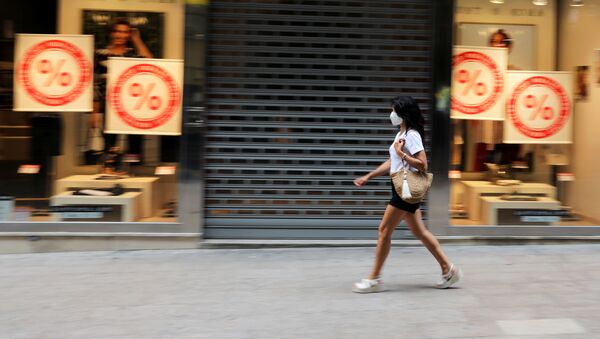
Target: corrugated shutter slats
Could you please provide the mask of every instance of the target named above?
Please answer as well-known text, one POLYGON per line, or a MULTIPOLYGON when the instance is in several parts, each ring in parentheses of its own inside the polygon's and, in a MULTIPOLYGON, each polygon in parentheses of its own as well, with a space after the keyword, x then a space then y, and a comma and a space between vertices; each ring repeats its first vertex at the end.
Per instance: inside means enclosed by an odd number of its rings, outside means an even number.
POLYGON ((390 99, 399 94, 411 95, 418 99, 427 118, 430 107, 433 1, 261 0, 212 0, 210 4, 210 20, 208 42, 208 108, 206 114, 206 236, 224 234, 217 229, 235 228, 242 238, 251 236, 253 229, 263 227, 295 228, 301 232, 303 225, 340 230, 340 237, 352 237, 352 228, 376 228, 390 195, 389 177, 378 178, 362 188, 354 188, 352 180, 377 166, 388 157, 387 149, 395 133, 388 120, 390 99))

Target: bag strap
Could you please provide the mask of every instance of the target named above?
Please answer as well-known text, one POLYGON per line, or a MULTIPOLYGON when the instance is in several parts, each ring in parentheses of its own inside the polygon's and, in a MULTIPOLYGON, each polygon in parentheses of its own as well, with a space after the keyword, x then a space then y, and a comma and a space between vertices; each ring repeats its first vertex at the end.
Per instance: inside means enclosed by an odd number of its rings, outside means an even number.
MULTIPOLYGON (((408 166, 409 168, 408 162, 407 162, 403 159, 401 159, 401 161, 403 168, 403 173, 406 175, 410 169, 407 169, 408 166)), ((418 168, 416 168, 418 173, 419 172, 426 174, 427 172, 422 170, 418 168)), ((408 134, 408 129, 407 129, 404 134, 404 140, 406 140, 407 132, 408 134)), ((411 155, 412 157, 412 154, 411 155)))
MULTIPOLYGON (((401 158, 401 160, 403 172, 406 176, 407 173, 407 170, 408 164, 405 160, 401 158)), ((404 140, 406 140, 407 132, 408 134, 408 129, 407 129, 404 134, 404 140)), ((401 136, 397 138, 399 139, 403 137, 401 136)))

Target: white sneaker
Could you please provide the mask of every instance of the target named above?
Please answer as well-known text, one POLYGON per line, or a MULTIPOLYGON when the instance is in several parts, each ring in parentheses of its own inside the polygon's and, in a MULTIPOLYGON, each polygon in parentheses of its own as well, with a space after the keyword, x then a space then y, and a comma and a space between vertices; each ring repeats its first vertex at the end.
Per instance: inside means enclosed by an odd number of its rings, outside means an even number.
POLYGON ((381 292, 385 290, 383 286, 383 281, 380 279, 362 279, 354 284, 353 285, 352 291, 358 293, 372 293, 381 292))
POLYGON ((457 267, 453 264, 451 264, 451 266, 447 274, 442 275, 441 279, 436 285, 437 288, 442 289, 446 289, 450 287, 461 280, 463 275, 461 269, 457 267))

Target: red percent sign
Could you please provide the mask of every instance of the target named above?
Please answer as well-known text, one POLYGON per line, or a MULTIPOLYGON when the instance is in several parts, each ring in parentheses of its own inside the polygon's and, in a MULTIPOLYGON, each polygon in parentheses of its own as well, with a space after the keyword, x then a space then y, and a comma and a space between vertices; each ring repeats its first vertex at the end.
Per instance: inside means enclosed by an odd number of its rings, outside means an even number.
POLYGON ((82 51, 76 46, 68 42, 61 40, 48 40, 35 45, 26 52, 22 63, 19 68, 18 78, 29 95, 38 102, 50 106, 60 106, 68 104, 78 98, 85 90, 91 80, 91 66, 82 51), (72 74, 62 70, 67 59, 60 59, 54 62, 48 59, 42 59, 34 64, 34 60, 39 56, 48 51, 58 51, 63 52, 71 56, 73 60, 79 68, 79 78, 75 79, 76 83, 73 89, 64 94, 58 95, 53 95, 47 94, 35 87, 32 80, 32 73, 34 71, 46 76, 46 80, 42 84, 42 88, 57 85, 64 87, 70 86, 74 80, 72 74))
POLYGON ((546 138, 555 134, 562 129, 569 117, 570 113, 570 102, 566 92, 562 86, 556 81, 550 78, 541 76, 534 76, 523 81, 516 87, 507 103, 507 112, 510 119, 513 124, 520 132, 529 137, 537 139, 546 138), (521 118, 517 104, 523 93, 529 88, 539 86, 548 88, 555 94, 559 104, 558 113, 558 117, 555 117, 556 113, 553 107, 546 105, 548 94, 536 96, 531 94, 526 95, 523 101, 524 107, 530 112, 527 121, 533 121, 541 119, 546 120, 556 119, 550 126, 543 128, 534 128, 527 125, 525 121, 521 118))
POLYGON ((125 123, 137 129, 150 129, 158 127, 166 123, 176 112, 179 106, 181 94, 178 86, 170 74, 163 69, 157 66, 149 64, 138 64, 127 69, 118 77, 115 85, 110 90, 109 99, 112 106, 125 123), (142 74, 153 75, 162 81, 166 87, 168 92, 165 105, 161 97, 153 94, 156 83, 143 84, 135 82, 123 87, 129 79, 142 74), (147 118, 138 118, 128 112, 123 102, 123 94, 136 99, 133 109, 135 111, 146 108, 152 111, 159 111, 151 117, 147 118), (164 106, 165 108, 160 111, 159 109, 164 106))
POLYGON ((478 96, 482 97, 488 94, 487 98, 480 103, 476 104, 470 104, 462 102, 453 96, 451 98, 452 109, 465 114, 478 114, 486 111, 496 103, 502 94, 504 83, 503 77, 495 62, 488 56, 479 52, 471 51, 464 52, 454 56, 453 61, 453 69, 457 69, 456 78, 459 84, 464 85, 462 89, 461 95, 465 96, 471 92, 478 96), (490 91, 484 82, 478 81, 482 70, 477 70, 473 72, 459 68, 460 65, 467 62, 473 62, 480 63, 491 72, 493 79, 493 85, 490 91))

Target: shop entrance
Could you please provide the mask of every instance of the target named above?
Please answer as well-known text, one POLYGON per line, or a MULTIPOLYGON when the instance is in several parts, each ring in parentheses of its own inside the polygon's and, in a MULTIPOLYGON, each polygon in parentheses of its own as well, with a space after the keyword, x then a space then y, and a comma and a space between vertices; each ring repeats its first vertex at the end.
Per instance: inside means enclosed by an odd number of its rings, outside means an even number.
MULTIPOLYGON (((208 46, 208 101, 206 114, 205 159, 205 221, 204 236, 210 238, 372 238, 390 195, 388 177, 379 178, 360 189, 353 186, 352 179, 373 169, 388 157, 387 149, 396 132, 388 120, 390 99, 400 94, 416 97, 430 121, 433 32, 433 1, 311 1, 288 1, 268 2, 215 0, 210 3, 208 46)), ((430 139, 426 139, 426 149, 430 151, 430 139)), ((406 232, 396 232, 397 237, 404 237, 406 232)), ((426 128, 431 131, 429 120, 426 128)))

